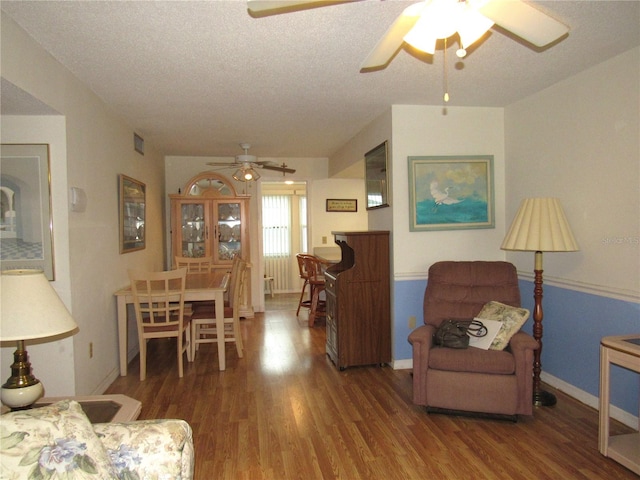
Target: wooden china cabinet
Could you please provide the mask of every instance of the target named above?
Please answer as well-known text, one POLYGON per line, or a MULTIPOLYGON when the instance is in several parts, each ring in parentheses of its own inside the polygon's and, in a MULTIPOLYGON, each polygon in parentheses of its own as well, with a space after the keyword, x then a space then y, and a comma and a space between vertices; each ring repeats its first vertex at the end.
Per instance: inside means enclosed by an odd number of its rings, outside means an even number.
MULTIPOLYGON (((170 194, 171 216, 172 264, 175 260, 175 256, 194 257, 212 256, 214 270, 229 271, 235 255, 240 255, 250 266, 249 225, 249 205, 250 197, 238 195, 230 181, 224 176, 211 172, 203 172, 189 180, 179 194, 170 194)), ((251 283, 248 278, 244 283, 241 316, 253 318, 253 309, 251 305, 251 283)))

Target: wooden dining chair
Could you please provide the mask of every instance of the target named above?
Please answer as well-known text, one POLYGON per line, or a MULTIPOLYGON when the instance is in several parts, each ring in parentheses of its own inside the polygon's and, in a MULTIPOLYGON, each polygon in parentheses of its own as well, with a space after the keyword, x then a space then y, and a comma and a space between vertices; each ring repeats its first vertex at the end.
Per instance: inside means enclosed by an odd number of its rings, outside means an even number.
POLYGON ((185 314, 185 301, 186 269, 181 269, 162 272, 152 272, 129 270, 128 272, 131 283, 138 333, 140 354, 140 381, 146 380, 146 370, 147 340, 157 338, 176 338, 179 377, 183 377, 183 354, 187 352, 187 360, 192 362, 191 347, 190 313, 185 314))
POLYGON ((176 269, 182 268, 186 268, 188 273, 207 273, 212 271, 213 261, 212 256, 202 257, 189 257, 175 256, 174 259, 176 269))
MULTIPOLYGON (((213 256, 197 257, 174 256, 175 269, 186 268, 187 274, 196 273, 208 273, 212 272, 213 262, 213 256)), ((208 308, 214 305, 214 301, 195 301, 189 303, 190 308, 208 308)))
POLYGON ((219 334, 224 335, 224 341, 230 343, 235 343, 237 352, 239 358, 243 358, 243 344, 240 326, 240 306, 241 302, 243 285, 247 263, 238 256, 237 256, 234 262, 228 290, 229 298, 228 305, 225 301, 223 324, 223 332, 218 332, 216 324, 215 307, 194 309, 191 319, 192 355, 193 359, 200 343, 216 343, 219 334))

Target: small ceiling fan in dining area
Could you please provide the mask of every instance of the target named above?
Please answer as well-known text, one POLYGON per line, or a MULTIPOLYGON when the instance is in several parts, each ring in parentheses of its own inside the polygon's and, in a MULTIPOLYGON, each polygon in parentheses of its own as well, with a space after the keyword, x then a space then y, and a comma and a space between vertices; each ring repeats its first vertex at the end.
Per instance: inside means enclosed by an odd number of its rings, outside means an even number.
POLYGON ((209 162, 206 164, 221 169, 236 169, 232 176, 235 180, 245 182, 256 181, 262 176, 255 170, 260 169, 282 172, 283 176, 287 173, 293 174, 297 171, 288 167, 284 162, 280 166, 274 162, 268 161, 258 161, 257 157, 248 153, 248 151, 251 145, 247 143, 240 143, 240 147, 244 150, 244 154, 238 155, 233 162, 209 162))

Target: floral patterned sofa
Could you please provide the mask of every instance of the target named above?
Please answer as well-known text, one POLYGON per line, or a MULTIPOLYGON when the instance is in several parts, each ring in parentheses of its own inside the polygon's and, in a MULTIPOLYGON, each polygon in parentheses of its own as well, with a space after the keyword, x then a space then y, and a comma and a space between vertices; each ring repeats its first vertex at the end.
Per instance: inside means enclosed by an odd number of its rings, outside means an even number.
POLYGON ((66 400, 45 407, 8 413, 0 417, 0 479, 72 479, 167 480, 174 479, 187 480, 193 478, 194 454, 191 428, 185 421, 172 419, 150 420, 120 423, 91 424, 78 402, 66 400))

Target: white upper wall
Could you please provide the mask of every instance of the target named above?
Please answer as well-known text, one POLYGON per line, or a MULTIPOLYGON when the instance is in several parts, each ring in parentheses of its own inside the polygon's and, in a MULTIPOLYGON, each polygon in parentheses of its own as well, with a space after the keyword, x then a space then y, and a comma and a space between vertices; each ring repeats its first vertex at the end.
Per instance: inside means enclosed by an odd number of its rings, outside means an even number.
MULTIPOLYGON (((0 120, 1 143, 22 143, 27 144, 44 143, 49 145, 49 161, 51 177, 51 202, 55 280, 50 283, 69 310, 72 311, 72 301, 69 266, 69 246, 67 197, 66 140, 65 118, 61 116, 2 116, 0 120)), ((61 340, 27 346, 34 375, 42 381, 47 396, 61 396, 75 391, 74 358, 73 337, 69 336, 61 340), (55 362, 50 361, 55 357, 55 362)), ((9 367, 12 363, 15 346, 3 347, 0 362, 2 375, 8 375, 9 367)))
MULTIPOLYGON (((1 15, 1 70, 3 78, 60 113, 64 120, 66 139, 60 133, 51 140, 45 131, 39 132, 40 122, 28 116, 17 120, 2 117, 3 142, 29 141, 36 143, 55 141, 56 153, 51 157, 56 163, 51 169, 59 174, 57 179, 52 176, 54 199, 55 240, 56 280, 68 288, 71 312, 79 327, 78 333, 73 336, 75 391, 69 391, 69 381, 60 387, 65 391, 50 390, 58 386, 59 371, 50 375, 39 375, 50 395, 54 393, 64 395, 102 393, 118 374, 118 355, 116 309, 113 293, 128 284, 127 268, 163 269, 163 221, 164 173, 162 159, 151 145, 146 145, 144 157, 133 150, 133 128, 125 123, 89 89, 45 51, 12 20, 1 15), (145 183, 147 187, 146 248, 135 253, 119 254, 119 225, 118 174, 125 174, 145 183), (68 212, 68 187, 80 187, 86 191, 87 207, 85 212, 68 212), (68 257, 57 252, 57 242, 63 248, 68 244, 68 257), (30 133, 18 132, 19 123, 30 133), (93 358, 89 354, 89 343, 93 343, 93 358)), ((50 364, 64 367, 70 352, 55 350, 46 358, 50 364)), ((135 327, 131 321, 130 341, 136 348, 135 327)))
MULTIPOLYGON (((559 197, 580 248, 580 252, 545 254, 545 281, 559 280, 572 285, 639 299, 640 292, 640 48, 636 48, 509 106, 505 111, 507 167, 507 222, 513 218, 522 199, 528 197, 559 197)), ((507 259, 516 264, 519 270, 530 273, 533 269, 533 253, 508 252, 507 259)))
MULTIPOLYGON (((330 160, 329 173, 332 178, 357 176, 363 182, 362 187, 363 200, 362 205, 362 210, 367 212, 367 222, 361 227, 355 226, 346 231, 369 230, 393 230, 393 210, 392 206, 393 190, 391 181, 393 176, 392 161, 392 129, 391 108, 375 119, 332 156, 330 160), (366 193, 364 187, 364 154, 386 141, 388 142, 387 149, 388 160, 387 165, 387 173, 388 191, 387 198, 390 206, 366 211, 366 193)), ((393 241, 393 234, 390 239, 392 249, 393 241)))
POLYGON ((476 108, 448 107, 445 115, 442 107, 393 105, 392 171, 393 175, 393 256, 394 274, 396 278, 425 278, 430 265, 439 260, 504 260, 504 253, 499 248, 505 234, 504 207, 505 198, 504 179, 504 149, 503 110, 499 108, 476 108), (493 155, 495 198, 495 228, 485 229, 413 232, 409 230, 410 218, 408 156, 456 156, 493 155))
POLYGON ((340 231, 367 230, 367 214, 363 179, 324 179, 314 181, 309 196, 309 210, 311 222, 310 253, 315 247, 337 247, 332 231, 340 231), (326 212, 326 199, 357 199, 357 212, 326 212), (323 237, 327 238, 327 243, 323 244, 323 237))

